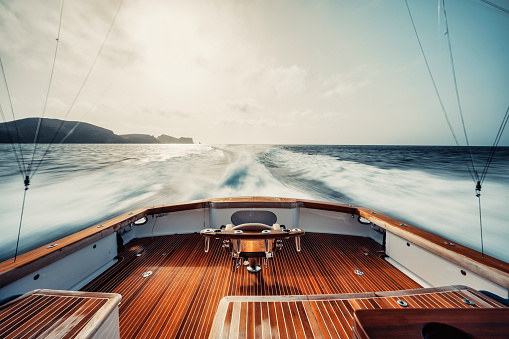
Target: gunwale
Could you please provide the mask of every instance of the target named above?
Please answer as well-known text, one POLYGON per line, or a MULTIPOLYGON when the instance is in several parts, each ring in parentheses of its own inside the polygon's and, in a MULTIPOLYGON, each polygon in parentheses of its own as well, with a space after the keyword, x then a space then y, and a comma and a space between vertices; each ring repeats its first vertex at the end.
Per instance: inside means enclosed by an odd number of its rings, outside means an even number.
POLYGON ((479 252, 459 244, 452 246, 446 245, 450 240, 398 220, 368 208, 337 203, 314 201, 299 199, 268 197, 234 197, 202 200, 140 208, 120 215, 103 223, 95 225, 74 234, 55 241, 59 245, 52 248, 47 248, 51 243, 20 255, 14 263, 12 259, 0 263, 0 288, 5 286, 37 270, 126 227, 135 221, 146 216, 181 211, 210 208, 304 208, 342 212, 360 216, 369 220, 382 228, 473 272, 509 290, 509 264, 503 261, 487 255, 482 256, 479 252))

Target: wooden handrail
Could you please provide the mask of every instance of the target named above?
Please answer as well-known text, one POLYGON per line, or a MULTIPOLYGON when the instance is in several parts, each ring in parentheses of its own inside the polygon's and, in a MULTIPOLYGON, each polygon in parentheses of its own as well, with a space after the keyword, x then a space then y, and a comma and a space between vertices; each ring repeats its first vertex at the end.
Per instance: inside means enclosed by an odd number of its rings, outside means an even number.
POLYGON ((238 197, 230 198, 200 200, 141 208, 122 214, 103 223, 98 224, 18 256, 16 262, 10 259, 0 263, 0 288, 5 286, 101 239, 125 227, 146 216, 182 211, 207 208, 219 209, 224 208, 305 208, 354 214, 364 218, 392 233, 409 241, 505 288, 509 289, 509 264, 505 262, 487 255, 483 258, 479 252, 459 244, 453 247, 444 244, 450 240, 408 224, 404 224, 400 221, 368 208, 337 203, 297 199, 266 197, 238 197), (53 243, 58 243, 56 247, 46 248, 53 243))

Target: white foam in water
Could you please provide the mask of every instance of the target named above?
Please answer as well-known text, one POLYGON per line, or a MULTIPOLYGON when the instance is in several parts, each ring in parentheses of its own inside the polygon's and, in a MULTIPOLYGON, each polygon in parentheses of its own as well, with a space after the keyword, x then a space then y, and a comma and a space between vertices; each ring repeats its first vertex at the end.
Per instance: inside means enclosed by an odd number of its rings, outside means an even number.
MULTIPOLYGON (((300 198, 344 202, 369 207, 476 249, 480 247, 477 203, 471 182, 443 176, 434 175, 418 170, 385 169, 349 161, 344 161, 325 155, 308 155, 290 151, 279 147, 246 145, 208 146, 204 145, 58 145, 32 182, 28 192, 20 244, 21 251, 26 251, 138 207, 200 199, 234 196, 268 196, 300 198)), ((10 145, 0 145, 1 166, 0 181, 0 218, 3 232, 0 238, 0 259, 6 259, 13 256, 17 236, 23 191, 22 181, 12 154, 6 157, 10 145)), ((509 231, 507 227, 509 200, 507 183, 486 181, 483 190, 483 216, 486 253, 509 261, 509 255, 505 253, 509 231)))
POLYGON ((257 160, 257 155, 262 149, 266 149, 266 146, 230 146, 225 156, 225 166, 215 170, 205 168, 200 174, 194 173, 192 178, 182 180, 182 184, 181 191, 183 200, 188 200, 212 198, 235 196, 288 196, 298 198, 309 198, 309 196, 301 191, 286 186, 273 177, 271 173, 257 160))
MULTIPOLYGON (((417 170, 384 169, 354 162, 344 161, 325 155, 311 155, 296 153, 278 148, 273 158, 277 165, 286 168, 293 173, 299 173, 302 178, 321 182, 328 187, 349 197, 352 201, 342 201, 371 208, 425 229, 467 246, 480 250, 480 233, 478 207, 478 199, 474 195, 473 182, 441 177, 417 170)), ((483 188, 483 232, 485 253, 509 261, 506 249, 507 244, 505 240, 509 239, 509 230, 506 226, 508 198, 507 194, 508 188, 507 184, 486 181, 483 188)))

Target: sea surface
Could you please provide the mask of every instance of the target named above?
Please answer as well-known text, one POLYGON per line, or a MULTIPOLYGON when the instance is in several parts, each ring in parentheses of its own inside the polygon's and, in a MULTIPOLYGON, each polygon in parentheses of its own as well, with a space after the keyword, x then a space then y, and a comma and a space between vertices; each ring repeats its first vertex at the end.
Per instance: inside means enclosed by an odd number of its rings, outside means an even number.
MULTIPOLYGON (((475 194, 475 185, 469 174, 464 158, 466 148, 430 146, 320 146, 240 145, 103 145, 61 144, 52 146, 48 155, 33 178, 27 194, 20 239, 20 252, 27 251, 135 208, 190 200, 232 196, 269 196, 303 198, 366 206, 478 250, 481 249, 478 200, 475 194)), ((509 147, 502 147, 497 150, 482 189, 482 216, 485 253, 509 262, 509 147)), ((24 190, 23 181, 10 145, 3 143, 0 147, 0 261, 14 256, 24 190)), ((480 172, 484 166, 490 147, 473 147, 473 157, 480 172)), ((30 154, 31 145, 23 145, 26 154, 30 154)))

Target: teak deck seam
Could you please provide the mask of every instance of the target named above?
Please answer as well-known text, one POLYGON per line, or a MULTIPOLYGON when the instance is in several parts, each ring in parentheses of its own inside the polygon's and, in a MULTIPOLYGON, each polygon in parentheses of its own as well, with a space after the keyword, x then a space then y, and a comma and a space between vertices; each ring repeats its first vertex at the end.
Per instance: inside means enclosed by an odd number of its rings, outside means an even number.
MULTIPOLYGON (((224 316, 232 322, 238 321, 242 315, 250 317, 260 328, 241 330, 248 337, 258 334, 258 330, 284 337, 326 331, 327 335, 338 332, 341 337, 351 329, 352 314, 355 309, 398 307, 396 301, 398 297, 384 296, 381 292, 422 288, 381 257, 382 247, 370 239, 361 237, 314 233, 306 233, 302 238, 302 252, 297 253, 292 241, 285 241, 284 246, 260 273, 255 275, 248 273, 244 265, 236 269, 229 253, 222 250, 220 242, 212 241, 209 253, 203 253, 203 238, 198 234, 185 234, 139 239, 127 244, 121 260, 82 289, 86 291, 113 292, 123 295, 123 300, 119 308, 121 338, 160 338, 203 338, 209 335, 215 314, 221 299, 228 296, 309 296, 309 305, 300 304, 296 301, 288 301, 278 306, 276 301, 249 302, 243 306, 242 301, 224 316), (326 300, 332 294, 346 294, 361 293, 366 297, 347 302, 326 300), (313 327, 308 322, 309 317, 316 317, 322 325, 313 327), (154 273, 145 279, 140 275, 149 269, 154 273), (355 274, 354 270, 365 272, 362 276, 355 274)), ((418 298, 418 307, 462 307, 457 295, 442 294, 438 292, 436 296, 418 298)), ((473 292, 469 292, 468 296, 490 305, 489 298, 478 296, 473 292)))

